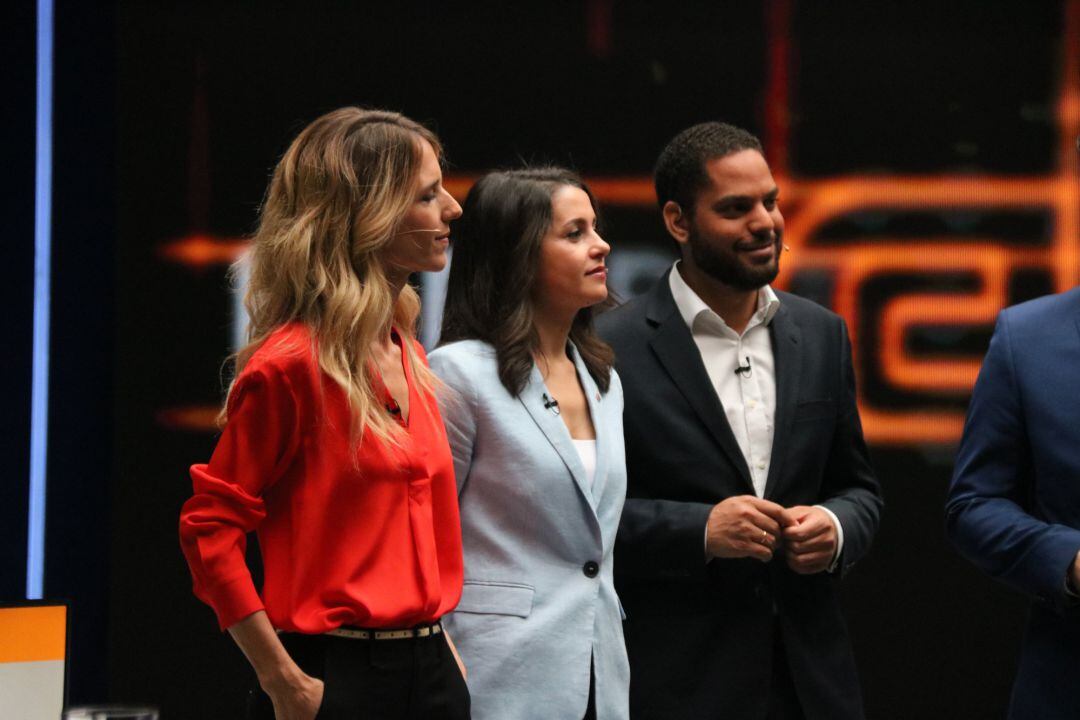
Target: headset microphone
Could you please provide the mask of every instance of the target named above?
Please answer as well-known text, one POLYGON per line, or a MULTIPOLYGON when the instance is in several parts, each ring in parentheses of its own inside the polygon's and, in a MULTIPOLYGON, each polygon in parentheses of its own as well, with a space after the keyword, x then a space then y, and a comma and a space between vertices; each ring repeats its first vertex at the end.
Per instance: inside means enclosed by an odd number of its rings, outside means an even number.
POLYGON ((429 229, 417 229, 405 231, 398 233, 400 235, 416 233, 423 233, 444 234, 445 231, 441 228, 433 228, 429 229))

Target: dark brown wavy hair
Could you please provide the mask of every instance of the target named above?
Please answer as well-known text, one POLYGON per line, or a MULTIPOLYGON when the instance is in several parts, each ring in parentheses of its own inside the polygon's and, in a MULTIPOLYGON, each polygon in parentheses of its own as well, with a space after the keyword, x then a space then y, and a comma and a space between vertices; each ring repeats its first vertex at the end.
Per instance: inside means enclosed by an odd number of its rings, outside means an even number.
MULTIPOLYGON (((465 200, 462 219, 454 227, 452 263, 442 325, 441 344, 468 339, 482 340, 495 347, 500 381, 512 395, 517 396, 528 382, 539 340, 535 330, 532 297, 538 273, 541 243, 553 220, 552 197, 557 188, 570 185, 586 192, 595 211, 597 202, 586 184, 576 173, 556 166, 491 172, 475 183, 465 200)), ((610 299, 579 311, 574 319, 569 336, 597 385, 606 394, 615 353, 595 332, 592 324, 594 309, 614 304, 610 299)))

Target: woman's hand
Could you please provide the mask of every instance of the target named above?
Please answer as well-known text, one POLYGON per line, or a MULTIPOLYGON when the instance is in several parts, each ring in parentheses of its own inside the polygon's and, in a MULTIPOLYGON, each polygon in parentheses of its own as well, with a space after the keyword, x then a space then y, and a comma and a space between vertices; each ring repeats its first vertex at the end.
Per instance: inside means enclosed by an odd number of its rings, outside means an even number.
POLYGON ((277 720, 314 720, 323 699, 325 683, 304 673, 288 654, 270 623, 265 612, 260 610, 228 628, 230 633, 251 664, 262 688, 271 699, 277 720))
POLYGON ((314 720, 322 703, 324 692, 324 682, 307 675, 297 669, 297 675, 288 681, 263 685, 263 689, 269 696, 272 702, 276 720, 314 720))

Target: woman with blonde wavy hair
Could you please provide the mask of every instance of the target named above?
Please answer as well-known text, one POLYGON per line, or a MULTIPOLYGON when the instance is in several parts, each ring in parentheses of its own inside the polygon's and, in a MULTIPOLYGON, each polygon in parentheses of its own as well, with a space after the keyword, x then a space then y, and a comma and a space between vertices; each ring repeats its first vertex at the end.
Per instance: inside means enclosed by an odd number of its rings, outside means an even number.
POLYGON ((461 665, 439 618, 457 605, 462 589, 462 550, 452 460, 424 352, 414 337, 420 299, 407 282, 411 272, 440 270, 445 266, 450 222, 461 215, 461 208, 442 186, 440 144, 433 133, 399 113, 345 107, 318 118, 299 134, 275 168, 250 251, 250 283, 244 300, 250 316, 249 343, 236 354, 236 373, 223 411, 224 429, 209 463, 191 467, 194 490, 180 516, 181 545, 192 571, 195 595, 210 605, 251 663, 259 683, 249 698, 248 717, 285 719, 336 718, 469 718, 469 699, 461 665), (245 562, 245 536, 257 531, 266 576, 260 594, 245 562))

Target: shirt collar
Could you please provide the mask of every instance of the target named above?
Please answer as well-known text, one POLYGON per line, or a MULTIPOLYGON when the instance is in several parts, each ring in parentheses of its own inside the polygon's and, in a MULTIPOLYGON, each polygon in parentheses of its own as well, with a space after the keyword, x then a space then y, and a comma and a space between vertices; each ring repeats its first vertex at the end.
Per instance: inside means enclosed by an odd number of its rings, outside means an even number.
MULTIPOLYGON (((707 314, 727 327, 722 318, 711 309, 683 279, 678 269, 679 261, 675 261, 669 274, 669 284, 672 295, 680 314, 688 328, 693 332, 695 322, 702 313, 707 314)), ((757 308, 748 328, 757 324, 768 325, 779 309, 780 300, 770 285, 767 284, 758 290, 757 301, 757 308)))

